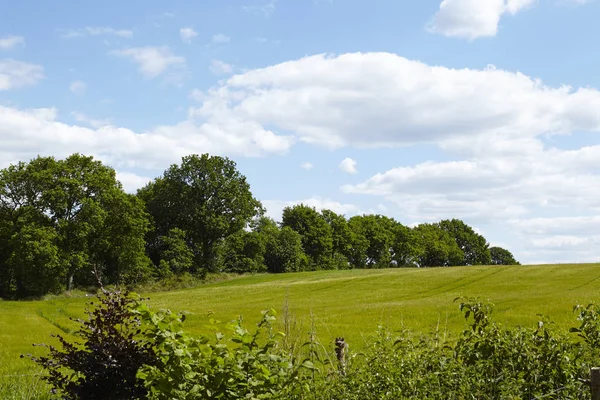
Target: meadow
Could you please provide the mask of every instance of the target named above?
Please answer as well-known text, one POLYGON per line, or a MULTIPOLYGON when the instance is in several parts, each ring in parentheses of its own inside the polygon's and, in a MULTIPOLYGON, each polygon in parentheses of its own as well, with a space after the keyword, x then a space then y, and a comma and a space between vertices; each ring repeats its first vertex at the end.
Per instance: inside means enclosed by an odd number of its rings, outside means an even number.
MULTIPOLYGON (((507 325, 535 325, 541 315, 548 316, 560 328, 566 331, 577 324, 572 308, 576 304, 584 304, 600 299, 600 264, 573 265, 470 267, 302 272, 292 274, 243 276, 190 289, 142 294, 153 308, 167 308, 188 313, 186 324, 188 331, 199 333, 210 317, 227 323, 241 315, 248 325, 258 321, 261 311, 272 308, 277 311, 280 325, 285 320, 292 323, 293 334, 301 338, 314 329, 322 343, 328 346, 336 336, 344 336, 352 349, 361 349, 381 324, 393 330, 406 328, 416 332, 430 332, 437 329, 450 337, 464 328, 464 319, 453 299, 460 296, 479 297, 493 303, 495 320, 507 325)), ((65 295, 38 301, 0 301, 0 399, 45 398, 39 394, 39 372, 30 360, 18 358, 23 353, 40 353, 43 349, 31 347, 33 343, 52 343, 49 334, 59 333, 70 337, 78 325, 69 319, 82 316, 85 305, 90 299, 82 295, 69 297, 65 295)))

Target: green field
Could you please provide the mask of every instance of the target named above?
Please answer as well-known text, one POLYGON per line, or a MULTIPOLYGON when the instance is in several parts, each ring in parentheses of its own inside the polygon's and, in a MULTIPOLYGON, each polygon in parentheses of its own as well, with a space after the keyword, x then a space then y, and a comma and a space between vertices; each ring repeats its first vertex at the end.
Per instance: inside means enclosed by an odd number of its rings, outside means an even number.
MULTIPOLYGON (((495 303, 495 319, 509 325, 532 325, 538 320, 537 314, 546 315, 560 327, 568 328, 577 324, 572 311, 573 305, 600 299, 600 264, 588 265, 517 266, 511 267, 466 267, 423 269, 368 270, 310 272, 280 275, 261 275, 237 278, 192 289, 149 294, 151 307, 190 312, 186 325, 191 332, 200 332, 209 314, 220 321, 229 321, 241 314, 248 323, 257 322, 261 310, 275 308, 281 320, 285 303, 300 334, 307 334, 313 322, 321 342, 326 343, 336 336, 344 336, 353 348, 360 348, 380 324, 395 329, 405 327, 415 331, 429 332, 439 327, 441 331, 456 332, 464 327, 464 320, 453 300, 459 296, 477 296, 495 303)), ((20 354, 40 350, 30 347, 32 343, 49 342, 49 334, 71 332, 76 326, 68 317, 82 317, 86 298, 59 297, 51 300, 24 302, 0 302, 0 395, 6 398, 6 385, 11 381, 17 384, 37 380, 37 376, 18 376, 37 372, 31 362, 19 359, 20 354)))

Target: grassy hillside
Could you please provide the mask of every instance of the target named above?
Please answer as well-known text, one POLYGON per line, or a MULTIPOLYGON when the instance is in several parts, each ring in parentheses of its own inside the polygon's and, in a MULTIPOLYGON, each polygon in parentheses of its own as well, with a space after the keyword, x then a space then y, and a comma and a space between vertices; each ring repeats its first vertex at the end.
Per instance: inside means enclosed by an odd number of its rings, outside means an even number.
MULTIPOLYGON (((473 267, 420 269, 329 271, 280 275, 264 275, 238 278, 193 289, 150 294, 150 303, 153 307, 190 312, 187 324, 191 331, 200 332, 209 314, 218 320, 229 321, 241 314, 248 323, 257 321, 261 310, 275 307, 281 320, 285 303, 302 336, 308 333, 312 321, 321 340, 326 343, 336 336, 345 336, 352 347, 357 348, 362 346, 366 337, 374 332, 380 323, 394 329, 404 327, 417 331, 431 331, 439 324, 440 329, 455 332, 463 328, 463 320, 453 299, 458 296, 477 296, 488 299, 496 305, 496 319, 507 324, 534 324, 538 318, 537 314, 545 314, 565 329, 576 324, 572 311, 572 305, 600 299, 600 264, 589 265, 522 266, 516 267, 473 267)), ((32 343, 49 342, 49 333, 68 333, 77 326, 68 318, 81 316, 87 298, 59 298, 51 300, 28 302, 0 302, 0 388, 12 380, 20 384, 25 379, 38 379, 34 377, 6 376, 35 373, 29 361, 19 359, 19 354, 39 350, 31 347, 32 343)))

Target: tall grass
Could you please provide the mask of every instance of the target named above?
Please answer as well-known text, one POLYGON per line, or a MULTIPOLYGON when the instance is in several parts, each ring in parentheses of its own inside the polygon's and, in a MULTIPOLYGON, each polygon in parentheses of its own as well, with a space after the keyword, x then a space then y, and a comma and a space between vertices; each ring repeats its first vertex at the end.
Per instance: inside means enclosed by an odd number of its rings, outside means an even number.
MULTIPOLYGON (((516 267, 473 267, 422 269, 327 271, 275 275, 259 275, 223 280, 197 287, 145 294, 153 308, 165 308, 188 311, 186 326, 193 333, 202 332, 209 317, 227 322, 241 315, 254 322, 261 310, 273 308, 279 310, 279 329, 295 333, 285 340, 291 352, 317 332, 320 345, 330 346, 335 337, 343 336, 353 349, 365 348, 366 340, 381 324, 392 330, 409 329, 414 332, 441 331, 450 335, 462 329, 464 321, 452 300, 459 296, 476 296, 496 303, 495 319, 509 326, 534 324, 542 314, 550 317, 560 329, 574 326, 573 305, 600 298, 600 264, 587 265, 524 266, 516 267)), ((20 354, 36 352, 42 349, 30 347, 34 343, 52 343, 49 334, 58 333, 69 336, 77 325, 68 318, 82 316, 86 299, 83 293, 79 296, 53 298, 41 301, 18 302, 0 301, 0 399, 47 398, 45 386, 36 375, 18 376, 38 372, 30 361, 19 359, 20 354)))

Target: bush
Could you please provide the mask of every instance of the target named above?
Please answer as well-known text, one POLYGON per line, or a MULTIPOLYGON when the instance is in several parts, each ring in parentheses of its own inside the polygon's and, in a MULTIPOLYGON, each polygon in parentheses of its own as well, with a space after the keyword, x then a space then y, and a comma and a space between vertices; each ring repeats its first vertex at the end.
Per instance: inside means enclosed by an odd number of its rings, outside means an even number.
POLYGON ((492 304, 475 299, 461 299, 460 306, 467 324, 460 336, 451 340, 442 339, 437 331, 427 335, 416 335, 406 331, 391 333, 382 327, 363 353, 348 353, 348 347, 343 347, 344 359, 335 366, 333 352, 318 343, 312 326, 309 342, 299 347, 286 345, 284 334, 273 331, 274 311, 266 311, 254 331, 245 329, 240 318, 227 326, 228 335, 218 332, 219 322, 211 320, 208 327, 215 335, 194 337, 183 331, 184 315, 164 311, 154 312, 138 298, 125 293, 104 291, 96 308, 88 311, 88 320, 83 322, 79 334, 85 341, 71 344, 58 335, 63 351, 50 346, 49 357, 30 357, 47 371, 46 379, 64 399, 180 399, 189 400, 213 398, 224 399, 357 399, 485 399, 590 398, 588 383, 590 367, 598 362, 600 337, 600 307, 594 304, 574 308, 580 322, 579 327, 571 329, 579 338, 555 330, 550 322, 543 319, 533 328, 506 328, 492 320, 492 304))
MULTIPOLYGON (((175 315, 168 311, 154 313, 142 305, 139 309, 141 318, 149 325, 144 337, 155 344, 155 349, 159 360, 158 364, 144 366, 138 375, 144 380, 151 399, 205 399, 209 398, 228 399, 271 399, 288 397, 301 391, 299 369, 279 346, 280 333, 272 333, 271 324, 274 319, 273 311, 265 312, 255 331, 251 333, 243 327, 240 320, 229 325, 230 337, 217 332, 213 341, 207 336, 196 338, 190 336, 181 329, 184 319, 184 315, 175 315)), ((214 328, 217 321, 212 321, 214 328)))
POLYGON ((83 399, 88 400, 113 399, 118 400, 145 398, 147 391, 144 382, 135 376, 142 365, 154 365, 157 360, 152 348, 153 343, 139 338, 141 322, 134 310, 140 303, 140 298, 118 291, 110 292, 103 289, 101 295, 97 296, 100 304, 92 309, 93 303, 89 303, 86 310, 87 320, 78 320, 82 327, 75 333, 84 340, 70 344, 62 335, 54 335, 58 340, 62 349, 47 345, 40 345, 49 348, 49 355, 45 357, 27 356, 43 367, 47 374, 44 378, 52 387, 52 392, 58 394, 64 399, 83 399))

